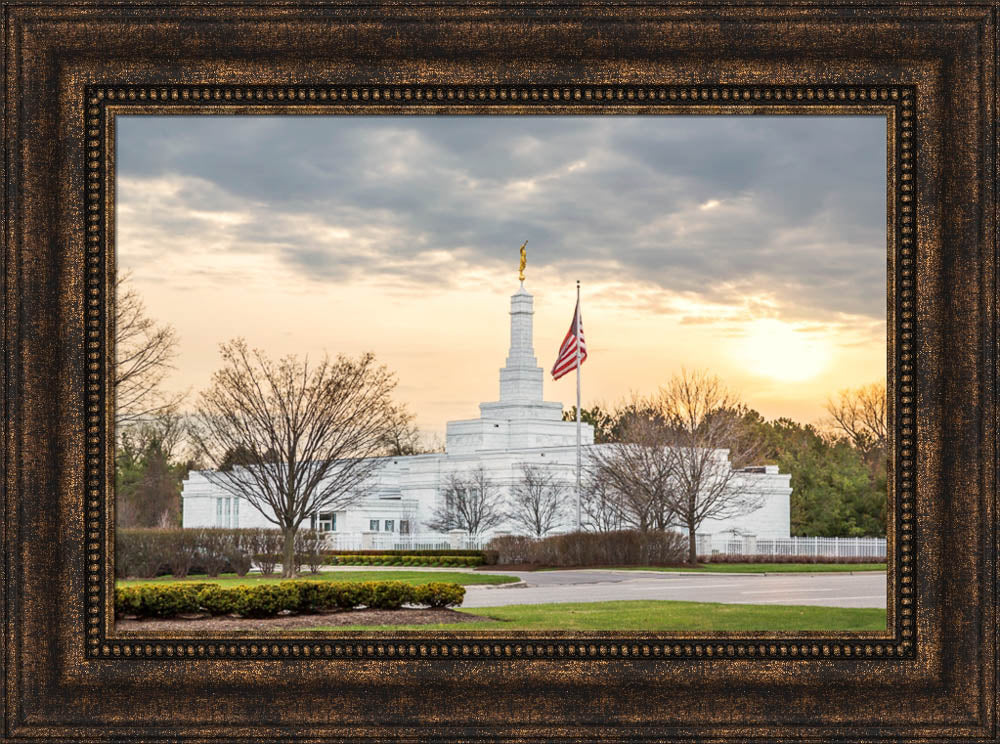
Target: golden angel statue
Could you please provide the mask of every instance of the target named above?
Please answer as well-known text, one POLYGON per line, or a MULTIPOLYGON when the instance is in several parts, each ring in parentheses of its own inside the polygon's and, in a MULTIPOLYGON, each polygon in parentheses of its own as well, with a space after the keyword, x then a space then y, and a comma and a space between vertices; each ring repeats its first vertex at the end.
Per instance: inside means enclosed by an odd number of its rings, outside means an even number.
POLYGON ((522 283, 525 279, 524 272, 526 265, 526 246, 528 241, 526 240, 522 245, 520 249, 519 279, 522 283))

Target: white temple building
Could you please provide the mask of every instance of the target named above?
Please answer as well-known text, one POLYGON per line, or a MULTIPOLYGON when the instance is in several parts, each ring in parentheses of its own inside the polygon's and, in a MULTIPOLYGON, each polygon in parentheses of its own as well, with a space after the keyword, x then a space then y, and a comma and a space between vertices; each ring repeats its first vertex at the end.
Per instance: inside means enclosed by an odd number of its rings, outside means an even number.
MULTIPOLYGON (((566 521, 561 531, 575 528, 576 422, 562 420, 562 403, 543 400, 543 372, 533 351, 533 297, 522 286, 510 299, 510 347, 505 366, 500 371, 499 400, 479 404, 480 417, 447 422, 445 453, 384 458, 364 495, 342 510, 313 514, 312 525, 327 533, 330 545, 342 549, 413 547, 430 544, 464 545, 460 535, 429 535, 426 524, 444 498, 443 487, 449 476, 483 468, 491 481, 507 493, 522 475, 521 464, 543 465, 567 483, 566 521)), ((709 542, 736 534, 766 538, 787 538, 790 534, 790 475, 779 473, 776 465, 743 469, 738 475, 739 482, 763 504, 749 515, 725 520, 706 520, 699 531, 709 542)), ((244 499, 234 497, 207 479, 203 471, 191 471, 182 486, 182 526, 186 527, 271 527, 275 526, 244 499)), ((595 445, 593 427, 582 423, 583 463, 595 448, 615 445, 595 445)), ((493 534, 518 532, 514 524, 505 524, 479 537, 479 543, 493 534)), ((719 458, 727 457, 726 450, 718 450, 719 458)))

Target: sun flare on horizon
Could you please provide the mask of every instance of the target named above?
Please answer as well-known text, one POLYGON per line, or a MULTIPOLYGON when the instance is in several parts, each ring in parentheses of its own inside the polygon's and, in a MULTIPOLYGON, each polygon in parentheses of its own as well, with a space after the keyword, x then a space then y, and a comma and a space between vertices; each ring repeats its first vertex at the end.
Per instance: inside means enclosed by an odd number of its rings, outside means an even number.
POLYGON ((747 325, 745 334, 734 343, 731 353, 750 373, 781 382, 802 382, 818 376, 826 370, 831 361, 832 351, 830 342, 798 329, 792 324, 771 318, 753 320, 747 325))

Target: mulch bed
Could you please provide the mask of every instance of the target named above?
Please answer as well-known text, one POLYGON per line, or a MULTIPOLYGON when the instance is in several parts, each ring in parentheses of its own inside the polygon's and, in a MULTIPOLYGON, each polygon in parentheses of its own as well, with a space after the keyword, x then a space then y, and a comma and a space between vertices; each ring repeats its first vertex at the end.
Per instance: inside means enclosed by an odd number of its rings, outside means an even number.
POLYGON ((396 610, 356 610, 325 612, 306 615, 288 615, 271 618, 254 619, 228 616, 216 617, 205 615, 191 615, 168 619, 153 618, 140 620, 123 618, 115 621, 116 630, 149 632, 168 631, 265 630, 291 630, 321 626, 378 625, 403 625, 490 622, 491 618, 459 612, 444 608, 410 609, 403 608, 396 610))

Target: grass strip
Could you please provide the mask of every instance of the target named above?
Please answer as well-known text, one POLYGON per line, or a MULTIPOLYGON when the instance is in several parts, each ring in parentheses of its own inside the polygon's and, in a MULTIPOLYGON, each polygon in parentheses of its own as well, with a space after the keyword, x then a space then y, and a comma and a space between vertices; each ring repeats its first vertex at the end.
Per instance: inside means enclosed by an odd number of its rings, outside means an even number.
POLYGON ((597 630, 650 631, 874 631, 886 629, 886 610, 877 608, 851 608, 785 605, 761 605, 706 603, 663 600, 635 600, 586 603, 562 603, 462 609, 457 611, 492 618, 492 622, 463 623, 428 625, 318 626, 310 630, 534 630, 583 631, 597 630))

